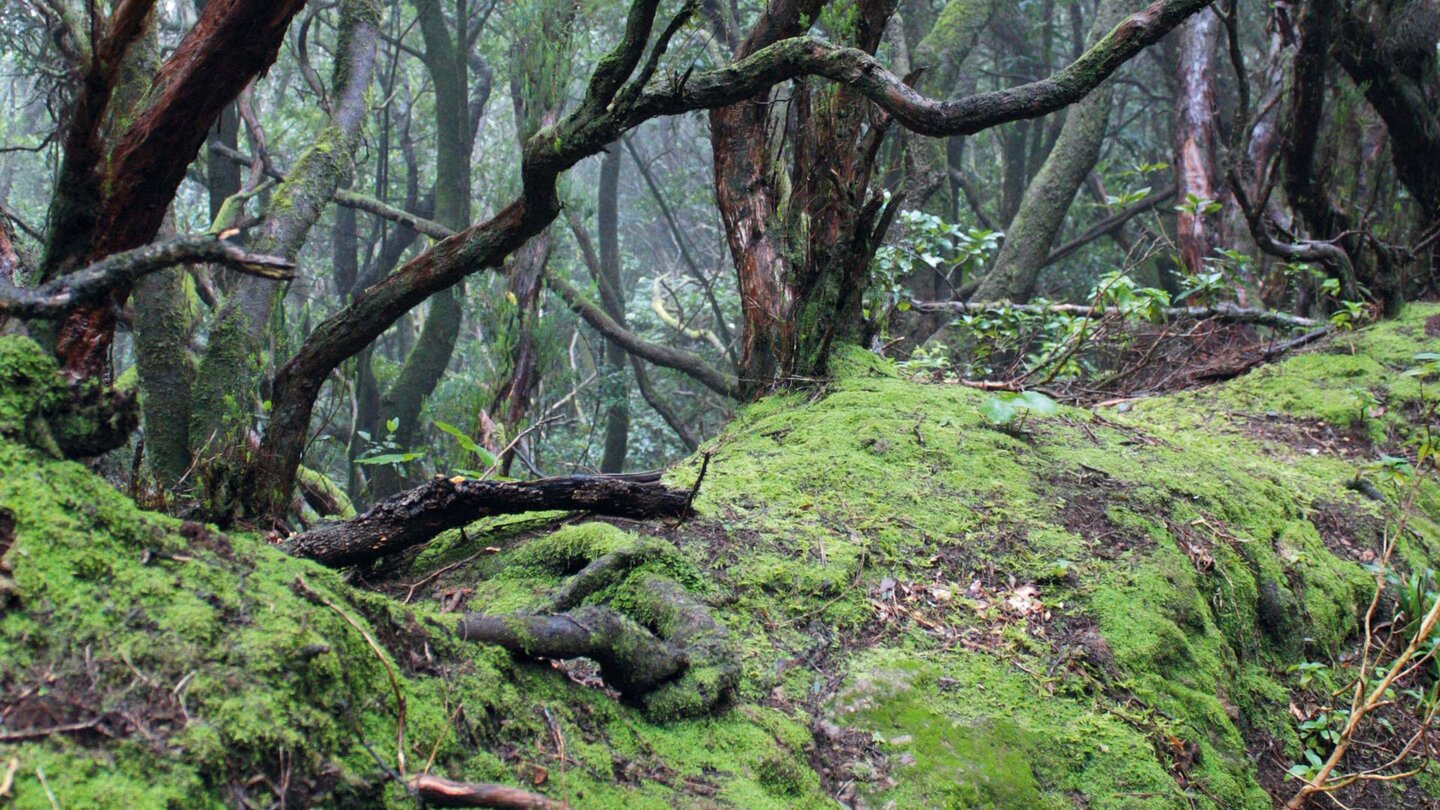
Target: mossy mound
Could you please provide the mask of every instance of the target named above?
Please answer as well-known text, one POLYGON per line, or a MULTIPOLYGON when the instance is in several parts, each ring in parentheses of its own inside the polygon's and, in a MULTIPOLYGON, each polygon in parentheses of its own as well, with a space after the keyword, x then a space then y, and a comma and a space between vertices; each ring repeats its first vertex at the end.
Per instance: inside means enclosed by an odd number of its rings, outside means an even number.
MULTIPOLYGON (((0 619, 0 733, 95 720, 95 728, 0 747, 0 774, 16 758, 16 805, 48 808, 38 768, 63 806, 233 806, 240 794, 266 804, 286 785, 290 804, 367 805, 408 801, 375 760, 395 766, 396 709, 386 668, 355 626, 377 638, 406 698, 406 762, 453 778, 521 784, 579 807, 834 807, 834 796, 855 807, 1269 808, 1276 774, 1301 753, 1288 709, 1296 664, 1345 652, 1373 583, 1362 562, 1378 543, 1383 507, 1351 488, 1360 469, 1415 428, 1421 383, 1403 374, 1416 352, 1437 350, 1424 325, 1440 308, 1412 306, 1402 319, 1349 335, 1224 385, 1098 411, 1073 409, 1003 430, 979 417, 985 394, 961 387, 913 384, 861 352, 839 358, 835 380, 818 393, 780 395, 747 408, 706 449, 713 453, 694 519, 677 527, 631 523, 556 525, 557 516, 492 522, 440 538, 379 594, 347 586, 335 574, 281 555, 258 541, 143 513, 93 474, 7 438, 0 442, 0 503, 19 518, 16 547, 7 555, 19 600, 0 619), (630 576, 663 575, 709 602, 743 653, 739 699, 718 717, 658 723, 595 685, 583 670, 517 662, 498 649, 448 640, 455 609, 507 612, 541 609, 565 579, 556 572, 635 543, 638 536, 673 544, 630 576), (1352 389, 1368 390, 1385 408, 1360 408, 1352 389)), ((1400 555, 1411 565, 1440 563, 1440 489, 1426 486, 1400 555)), ((671 473, 677 486, 693 481, 699 460, 671 473)), ((623 603, 624 583, 591 599, 623 603)))

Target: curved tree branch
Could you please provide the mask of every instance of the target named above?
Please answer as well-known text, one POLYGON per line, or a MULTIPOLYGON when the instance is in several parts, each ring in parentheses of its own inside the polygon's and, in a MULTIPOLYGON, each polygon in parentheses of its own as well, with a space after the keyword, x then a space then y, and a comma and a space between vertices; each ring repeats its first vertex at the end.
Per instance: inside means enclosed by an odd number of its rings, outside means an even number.
POLYGON ((1011 121, 1040 117, 1066 107, 1087 95, 1129 60, 1194 14, 1209 6, 1214 0, 1160 0, 1123 20, 1077 60, 1048 78, 1002 90, 981 93, 945 102, 928 98, 885 69, 875 58, 858 49, 837 47, 806 36, 782 40, 726 67, 689 76, 657 80, 641 97, 627 118, 636 123, 652 117, 733 104, 778 83, 806 75, 819 76, 850 87, 876 103, 912 132, 932 136, 968 135, 1011 121))
POLYGON ((609 340, 619 345, 631 354, 655 364, 681 371, 717 393, 729 397, 738 397, 739 383, 735 376, 721 371, 708 364, 700 355, 684 350, 645 341, 622 327, 599 306, 585 297, 581 292, 553 272, 546 272, 546 282, 555 289, 573 310, 609 340))
POLYGON ((42 319, 60 319, 81 306, 98 302, 117 289, 126 288, 145 275, 182 264, 201 263, 221 264, 245 274, 272 280, 291 280, 294 276, 292 263, 279 257, 253 254, 234 244, 208 234, 188 236, 112 255, 78 271, 62 276, 37 288, 19 288, 0 282, 0 316, 42 319))

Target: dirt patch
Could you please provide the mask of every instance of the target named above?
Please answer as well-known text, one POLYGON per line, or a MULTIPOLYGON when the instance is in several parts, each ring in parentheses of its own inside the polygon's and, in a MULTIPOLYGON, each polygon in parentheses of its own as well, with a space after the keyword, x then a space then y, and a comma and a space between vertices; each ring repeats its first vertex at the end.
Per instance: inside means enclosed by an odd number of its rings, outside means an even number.
POLYGON ((1440 314, 1436 314, 1426 319, 1424 326, 1425 334, 1430 337, 1440 337, 1440 314))
POLYGON ((1353 506, 1337 502, 1316 500, 1312 505, 1309 518, 1319 533, 1328 550, 1340 557, 1365 563, 1374 562, 1383 539, 1384 522, 1377 517, 1364 513, 1353 506))
POLYGON ((1233 414, 1243 435, 1256 440, 1283 445, 1298 453, 1314 455, 1323 454, 1349 459, 1369 459, 1375 456, 1376 448, 1364 431, 1358 427, 1341 428, 1319 419, 1276 414, 1261 415, 1233 414))
POLYGON ((863 782, 887 782, 890 778, 886 773, 886 757, 876 742, 873 733, 853 728, 842 727, 827 721, 817 720, 812 727, 813 745, 806 752, 810 767, 819 775, 823 790, 844 807, 853 807, 859 785, 863 782))
POLYGON ((1118 525, 1107 513, 1112 504, 1128 501, 1127 487, 1103 471, 1082 467, 1078 473, 1049 479, 1049 483, 1063 503, 1058 517, 1063 526, 1085 540, 1095 554, 1102 559, 1114 560, 1126 552, 1152 547, 1153 540, 1138 530, 1118 525))

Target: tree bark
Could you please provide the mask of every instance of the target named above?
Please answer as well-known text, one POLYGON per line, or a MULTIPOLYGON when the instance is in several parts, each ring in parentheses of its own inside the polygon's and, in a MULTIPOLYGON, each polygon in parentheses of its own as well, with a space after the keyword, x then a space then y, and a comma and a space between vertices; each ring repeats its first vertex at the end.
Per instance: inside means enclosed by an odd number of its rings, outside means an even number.
MULTIPOLYGON (((168 206, 216 118, 250 81, 273 62, 291 18, 304 3, 300 0, 212 0, 158 73, 149 97, 154 100, 128 127, 101 169, 99 159, 77 159, 74 174, 82 176, 58 190, 56 223, 51 232, 45 272, 47 279, 71 270, 88 258, 92 260, 145 245, 157 234, 168 206)), ((129 285, 116 289, 108 301, 77 308, 61 326, 56 347, 64 371, 74 379, 97 377, 107 365, 115 324, 115 312, 129 294, 129 285)), ((74 141, 67 144, 67 164, 73 154, 93 151, 93 125, 89 134, 77 131, 74 141)), ((125 9, 144 4, 123 2, 125 9)), ((101 101, 95 113, 102 113, 106 102, 101 101)))
MULTIPOLYGON (((1218 198, 1215 186, 1215 115, 1214 58, 1221 27, 1220 18, 1214 12, 1202 12, 1189 20, 1181 30, 1177 73, 1179 81, 1175 105, 1175 153, 1174 164, 1178 198, 1182 203, 1189 199, 1212 201, 1218 198)), ((1215 237, 1208 227, 1204 211, 1181 209, 1177 217, 1177 242, 1183 266, 1190 274, 1200 272, 1215 243, 1215 237)))

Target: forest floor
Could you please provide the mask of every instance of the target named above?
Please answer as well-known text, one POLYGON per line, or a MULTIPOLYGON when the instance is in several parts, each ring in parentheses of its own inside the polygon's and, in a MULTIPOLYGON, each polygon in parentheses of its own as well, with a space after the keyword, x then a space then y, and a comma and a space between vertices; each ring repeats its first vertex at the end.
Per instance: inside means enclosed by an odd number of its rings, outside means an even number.
MULTIPOLYGON (((145 513, 82 465, 55 460, 26 443, 26 402, 46 373, 32 344, 0 340, 0 503, 16 520, 9 549, 0 525, 0 802, 22 807, 412 806, 398 776, 417 772, 515 785, 576 807, 801 807, 1268 808, 1295 789, 1282 775, 1304 750, 1295 726, 1315 708, 1297 682, 1296 665, 1349 655, 1388 513, 1356 483, 1371 460, 1402 449, 1435 392, 1405 371, 1440 344, 1428 327, 1440 307, 1413 304, 1400 319, 1336 337, 1222 384, 993 427, 978 412, 988 394, 961 386, 914 383, 868 353, 846 353, 822 389, 775 396, 746 408, 703 450, 710 460, 692 519, 673 524, 546 515, 486 521, 439 537, 418 553, 350 577, 283 555, 260 538, 145 513), (740 679, 732 700, 714 716, 674 719, 621 699, 586 661, 532 662, 452 636, 456 613, 534 611, 583 563, 652 538, 665 546, 628 576, 664 575, 708 603, 739 651, 740 679)), ((1440 567, 1440 488, 1425 484, 1397 558, 1405 567, 1440 567)), ((1352 808, 1417 807, 1440 798, 1440 779, 1430 773, 1337 795, 1352 808)), ((677 487, 695 482, 699 454, 667 474, 677 487)), ((591 597, 626 610, 624 582, 591 597)))

